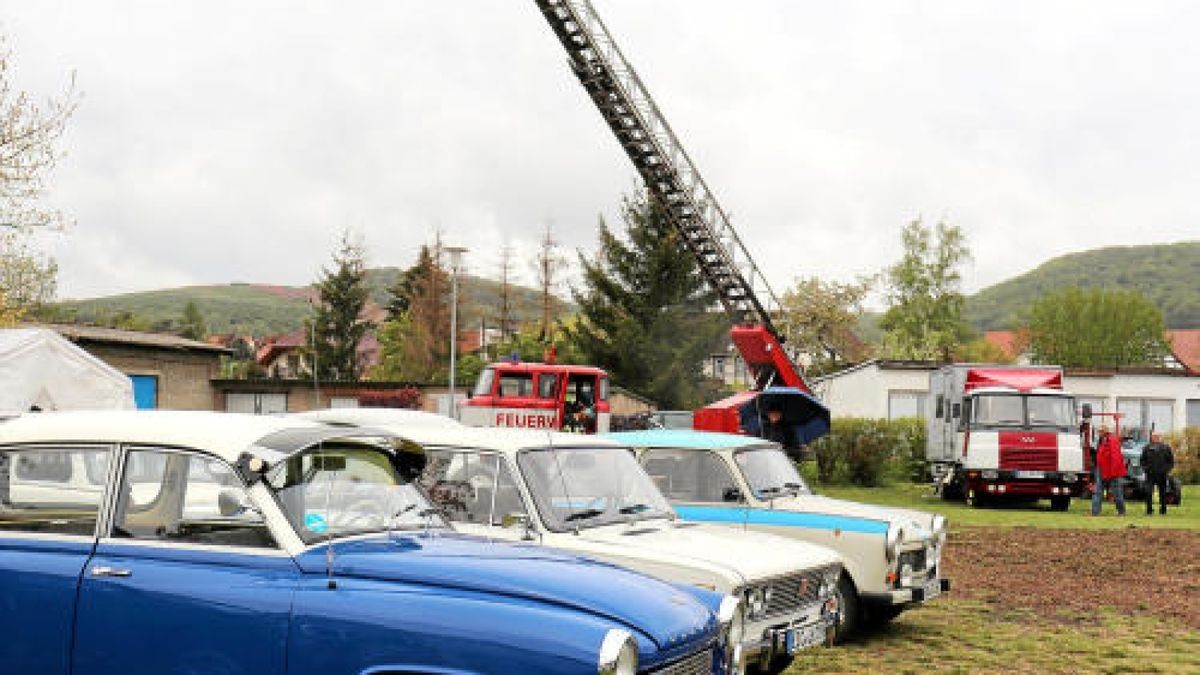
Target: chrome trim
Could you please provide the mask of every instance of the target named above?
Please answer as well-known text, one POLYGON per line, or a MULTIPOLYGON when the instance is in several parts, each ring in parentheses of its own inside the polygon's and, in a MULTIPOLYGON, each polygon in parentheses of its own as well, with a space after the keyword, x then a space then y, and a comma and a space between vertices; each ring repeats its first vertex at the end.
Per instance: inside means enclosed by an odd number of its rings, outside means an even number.
POLYGON ((127 546, 150 549, 181 550, 233 554, 245 556, 281 558, 292 558, 289 553, 278 548, 243 547, 227 545, 207 544, 170 540, 155 540, 128 538, 104 537, 99 540, 98 545, 121 546, 127 546))
POLYGON ((132 571, 126 568, 118 568, 107 566, 93 566, 90 571, 91 575, 95 577, 128 577, 132 576, 132 571))

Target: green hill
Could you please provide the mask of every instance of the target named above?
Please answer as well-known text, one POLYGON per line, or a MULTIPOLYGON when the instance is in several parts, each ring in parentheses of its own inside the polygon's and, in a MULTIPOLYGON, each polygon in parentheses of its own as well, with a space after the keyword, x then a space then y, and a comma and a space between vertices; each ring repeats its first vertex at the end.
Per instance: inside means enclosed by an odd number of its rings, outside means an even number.
MULTIPOLYGON (((138 328, 171 331, 176 327, 188 302, 194 302, 204 316, 210 333, 217 334, 231 333, 264 336, 291 331, 301 327, 310 310, 309 299, 315 297, 315 290, 310 286, 297 287, 263 284, 235 283, 231 284, 184 287, 118 295, 57 303, 49 308, 46 319, 92 323, 109 323, 124 316, 132 320, 138 328)), ((484 320, 490 325, 496 322, 500 293, 500 283, 492 280, 464 275, 460 284, 460 320, 474 328, 484 320)), ((369 269, 368 282, 371 289, 368 312, 378 315, 389 299, 386 289, 393 284, 401 270, 393 267, 369 269)), ((540 319, 541 300, 539 291, 524 286, 513 286, 513 316, 520 325, 540 319)), ((557 300, 557 314, 573 310, 568 303, 557 300)))
POLYGON ((1033 302, 1048 292, 1070 286, 1090 287, 1097 286, 1139 291, 1162 308, 1167 326, 1171 328, 1200 328, 1200 241, 1169 244, 1103 248, 1066 255, 1052 259, 1031 271, 985 289, 967 299, 967 314, 973 325, 980 330, 1008 329, 1018 325, 1033 302))

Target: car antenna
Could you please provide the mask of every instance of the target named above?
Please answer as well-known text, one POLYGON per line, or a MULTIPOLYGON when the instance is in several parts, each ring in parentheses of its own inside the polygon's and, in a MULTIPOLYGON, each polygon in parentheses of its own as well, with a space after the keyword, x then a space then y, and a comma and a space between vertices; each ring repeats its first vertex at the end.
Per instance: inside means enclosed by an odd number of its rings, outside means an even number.
MULTIPOLYGON (((333 477, 332 472, 327 471, 323 472, 330 474, 329 477, 324 510, 326 520, 325 525, 327 535, 326 544, 325 556, 327 580, 327 588, 333 590, 337 588, 337 584, 334 576, 335 554, 333 547, 333 533, 328 520, 330 516, 330 510, 333 482, 333 477)), ((313 459, 314 463, 318 463, 318 457, 323 456, 319 454, 313 454, 313 459)), ((323 449, 323 440, 318 446, 318 453, 323 449)))

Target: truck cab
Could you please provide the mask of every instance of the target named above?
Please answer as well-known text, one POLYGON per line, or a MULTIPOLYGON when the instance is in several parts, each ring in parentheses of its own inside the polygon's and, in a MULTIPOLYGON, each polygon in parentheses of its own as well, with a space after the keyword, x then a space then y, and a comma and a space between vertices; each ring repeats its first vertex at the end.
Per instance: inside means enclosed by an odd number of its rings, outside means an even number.
POLYGON ((469 426, 526 428, 591 433, 608 431, 611 419, 609 400, 609 378, 605 371, 596 367, 512 361, 489 364, 481 373, 471 396, 460 410, 460 419, 469 426))
POLYGON ((930 391, 934 398, 934 414, 929 418, 927 455, 941 494, 947 498, 964 498, 975 507, 996 499, 1049 499, 1054 510, 1067 510, 1071 497, 1079 497, 1085 478, 1083 453, 1076 423, 1075 398, 1062 389, 1062 369, 1055 367, 1025 367, 949 365, 931 374, 930 391))

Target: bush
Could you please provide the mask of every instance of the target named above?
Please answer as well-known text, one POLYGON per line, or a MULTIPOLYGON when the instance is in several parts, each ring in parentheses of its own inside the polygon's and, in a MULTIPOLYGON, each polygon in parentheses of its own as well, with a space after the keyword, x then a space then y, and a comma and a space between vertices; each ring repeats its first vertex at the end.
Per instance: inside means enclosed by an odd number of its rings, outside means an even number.
POLYGON ((1175 468, 1173 473, 1182 483, 1191 484, 1200 484, 1200 427, 1194 426, 1166 435, 1164 439, 1173 449, 1175 457, 1175 468))
POLYGON ((422 393, 417 387, 409 386, 400 389, 381 391, 366 391, 359 394, 358 401, 361 407, 376 407, 418 409, 421 403, 422 393))
POLYGON ((915 418, 893 420, 858 418, 839 418, 833 420, 831 433, 811 445, 816 458, 816 482, 823 484, 850 484, 868 487, 879 486, 891 480, 903 480, 922 482, 928 478, 925 456, 925 425, 923 420, 915 418))

